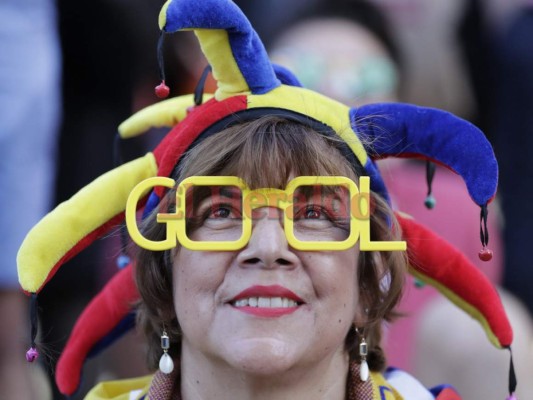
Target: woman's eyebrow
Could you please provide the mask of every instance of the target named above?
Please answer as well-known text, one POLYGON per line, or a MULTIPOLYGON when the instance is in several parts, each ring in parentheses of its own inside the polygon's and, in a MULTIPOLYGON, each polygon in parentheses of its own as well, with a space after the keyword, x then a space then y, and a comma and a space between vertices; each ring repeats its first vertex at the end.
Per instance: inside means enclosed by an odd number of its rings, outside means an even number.
POLYGON ((216 188, 220 188, 216 191, 212 191, 212 195, 216 194, 224 197, 233 198, 241 198, 242 196, 242 190, 234 186, 225 186, 216 188))
POLYGON ((308 197, 317 196, 317 195, 323 198, 327 198, 331 200, 337 200, 343 202, 350 200, 350 195, 349 191, 341 186, 331 185, 316 185, 314 186, 303 186, 299 187, 296 193, 302 193, 303 195, 308 197))
POLYGON ((238 187, 232 186, 221 186, 213 185, 211 186, 194 186, 187 194, 188 197, 192 195, 198 200, 195 201, 202 201, 209 198, 216 197, 225 197, 234 199, 242 197, 242 191, 238 187))

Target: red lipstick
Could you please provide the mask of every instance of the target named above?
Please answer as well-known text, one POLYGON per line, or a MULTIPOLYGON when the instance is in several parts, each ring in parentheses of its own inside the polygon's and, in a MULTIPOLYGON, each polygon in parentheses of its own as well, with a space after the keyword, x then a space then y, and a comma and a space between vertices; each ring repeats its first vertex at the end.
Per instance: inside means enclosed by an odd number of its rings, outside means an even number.
POLYGON ((255 285, 244 290, 235 296, 231 301, 235 301, 243 298, 256 297, 279 297, 286 298, 290 299, 299 303, 303 303, 303 300, 290 290, 282 286, 278 285, 270 285, 266 286, 260 285, 255 285))
POLYGON ((300 304, 304 301, 293 292, 283 286, 277 285, 270 285, 266 286, 260 285, 255 285, 242 291, 231 300, 232 307, 239 311, 259 317, 274 318, 293 313, 298 309, 298 305, 285 307, 265 307, 249 305, 237 306, 235 304, 238 300, 254 298, 277 298, 288 299, 300 304))

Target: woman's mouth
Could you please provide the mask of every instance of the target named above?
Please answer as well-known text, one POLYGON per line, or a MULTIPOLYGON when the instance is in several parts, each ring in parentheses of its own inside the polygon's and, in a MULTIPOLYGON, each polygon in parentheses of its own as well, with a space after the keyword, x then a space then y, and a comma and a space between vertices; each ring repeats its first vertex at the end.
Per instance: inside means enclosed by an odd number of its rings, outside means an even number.
POLYGON ((279 297, 267 298, 269 297, 250 297, 237 300, 231 303, 235 307, 246 307, 271 308, 286 308, 295 307, 299 304, 297 302, 291 299, 279 297))
POLYGON ((271 318, 289 314, 297 310, 300 305, 304 304, 303 300, 290 290, 279 285, 261 286, 263 285, 255 285, 241 292, 230 301, 231 306, 240 311, 259 317, 267 317, 271 318))

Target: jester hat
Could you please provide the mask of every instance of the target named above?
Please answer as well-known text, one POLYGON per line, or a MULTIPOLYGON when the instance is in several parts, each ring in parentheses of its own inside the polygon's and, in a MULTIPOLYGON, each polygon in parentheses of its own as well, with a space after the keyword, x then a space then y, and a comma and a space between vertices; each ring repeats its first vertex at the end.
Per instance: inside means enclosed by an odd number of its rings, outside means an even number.
MULTIPOLYGON (((162 32, 159 47, 160 54, 164 35, 183 30, 193 30, 209 63, 218 88, 214 94, 204 94, 200 84, 196 94, 167 99, 140 111, 120 125, 119 134, 124 139, 139 135, 154 127, 165 127, 170 130, 153 152, 107 172, 44 217, 28 234, 19 251, 17 260, 20 283, 24 292, 31 296, 32 312, 32 346, 27 357, 34 359, 37 295, 63 264, 123 221, 128 195, 139 182, 154 176, 169 177, 185 152, 207 137, 233 124, 256 119, 264 115, 276 115, 305 124, 325 134, 338 135, 346 144, 345 157, 370 177, 372 190, 388 200, 387 192, 374 160, 389 157, 420 158, 444 165, 461 176, 472 199, 481 209, 481 239, 484 249, 488 241, 486 227, 487 205, 495 196, 498 172, 492 148, 481 131, 471 124, 445 111, 400 103, 376 104, 353 108, 301 87, 297 79, 287 70, 271 63, 259 38, 239 8, 231 0, 169 0, 163 7, 158 21, 162 32)), ((508 348, 512 341, 512 330, 497 293, 483 274, 456 249, 416 221, 398 212, 397 216, 406 242, 411 273, 421 280, 434 286, 458 306, 479 321, 491 342, 498 348, 508 348)), ((118 272, 85 309, 78 321, 57 366, 56 380, 61 393, 72 395, 79 386, 82 365, 87 356, 95 354, 132 326, 133 303, 139 298, 130 264, 118 272)), ((156 208, 166 188, 156 187, 137 204, 144 215, 156 208)), ((159 96, 168 95, 161 58, 162 83, 156 90, 159 96)), ((513 376, 510 380, 510 393, 516 385, 513 376)))

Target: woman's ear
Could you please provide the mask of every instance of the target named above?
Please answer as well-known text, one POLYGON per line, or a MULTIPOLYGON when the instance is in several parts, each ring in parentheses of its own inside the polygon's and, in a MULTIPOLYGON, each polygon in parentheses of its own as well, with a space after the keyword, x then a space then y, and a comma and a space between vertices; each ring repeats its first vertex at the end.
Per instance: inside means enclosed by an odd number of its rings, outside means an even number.
POLYGON ((388 277, 389 281, 388 283, 390 286, 390 275, 388 271, 385 267, 385 261, 382 252, 377 251, 373 251, 368 255, 371 257, 372 263, 374 266, 377 273, 378 274, 376 274, 380 282, 380 286, 382 285, 383 279, 388 277))
MULTIPOLYGON (((360 300, 353 322, 354 326, 357 328, 366 326, 368 322, 368 316, 365 310, 368 310, 362 302, 360 300)), ((361 300, 361 295, 360 298, 361 300)))
POLYGON ((359 265, 359 269, 373 269, 372 273, 369 271, 359 271, 359 303, 354 320, 355 327, 365 327, 369 322, 369 310, 373 307, 372 300, 376 298, 376 295, 368 292, 374 288, 378 288, 383 292, 387 292, 390 285, 391 279, 389 271, 385 268, 385 261, 381 252, 365 252, 361 254, 362 259, 359 265), (378 280, 373 282, 368 280, 378 280))

